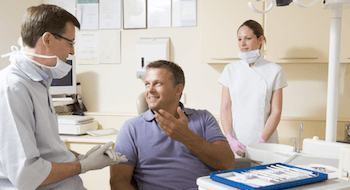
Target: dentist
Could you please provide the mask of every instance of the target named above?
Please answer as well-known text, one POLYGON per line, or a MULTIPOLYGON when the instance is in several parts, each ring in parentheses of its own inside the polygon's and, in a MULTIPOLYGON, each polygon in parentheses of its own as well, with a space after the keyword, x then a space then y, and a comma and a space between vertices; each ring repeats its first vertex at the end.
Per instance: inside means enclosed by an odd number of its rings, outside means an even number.
POLYGON ((42 4, 28 8, 22 23, 21 32, 24 46, 20 51, 14 46, 10 48, 14 51, 4 56, 10 56, 11 64, 0 71, 0 190, 15 190, 19 189, 34 190, 58 189, 73 190, 84 190, 82 181, 78 174, 127 161, 127 159, 111 149, 113 142, 108 143, 102 147, 98 146, 94 147, 84 155, 68 150, 64 142, 59 139, 57 118, 49 91, 53 78, 62 78, 71 70, 71 66, 65 63, 69 54, 74 55, 75 27, 80 28, 80 24, 75 17, 60 7, 42 4))
POLYGON ((222 94, 220 114, 223 129, 226 137, 233 151, 240 156, 243 156, 243 152, 246 152, 246 146, 255 143, 263 143, 267 142, 274 143, 278 143, 278 137, 276 129, 280 120, 282 109, 282 89, 288 85, 283 70, 279 65, 270 62, 266 60, 261 56, 260 51, 263 42, 266 41, 263 29, 260 24, 252 20, 248 20, 240 26, 237 33, 238 41, 238 45, 241 52, 239 55, 240 61, 231 63, 226 66, 219 79, 219 83, 222 84, 222 94))

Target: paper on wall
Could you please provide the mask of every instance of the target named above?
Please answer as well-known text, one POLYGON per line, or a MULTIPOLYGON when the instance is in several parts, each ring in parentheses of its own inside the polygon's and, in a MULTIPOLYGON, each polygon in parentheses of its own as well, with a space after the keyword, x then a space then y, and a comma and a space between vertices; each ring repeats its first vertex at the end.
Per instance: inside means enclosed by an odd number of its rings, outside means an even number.
POLYGON ((120 31, 118 30, 100 30, 99 33, 99 63, 102 64, 119 64, 121 63, 120 56, 120 38, 121 40, 120 31))
POLYGON ((77 18, 80 23, 81 27, 81 29, 98 29, 98 0, 78 0, 77 9, 77 18))
POLYGON ((79 40, 78 47, 78 63, 81 64, 98 64, 99 62, 99 56, 98 40, 99 42, 98 35, 98 31, 80 31, 78 34, 78 42, 79 40))
POLYGON ((100 0, 100 29, 120 29, 121 27, 121 0, 100 0))
POLYGON ((75 0, 63 0, 65 1, 61 0, 46 0, 46 3, 49 4, 56 5, 63 8, 73 15, 76 16, 76 11, 75 0))

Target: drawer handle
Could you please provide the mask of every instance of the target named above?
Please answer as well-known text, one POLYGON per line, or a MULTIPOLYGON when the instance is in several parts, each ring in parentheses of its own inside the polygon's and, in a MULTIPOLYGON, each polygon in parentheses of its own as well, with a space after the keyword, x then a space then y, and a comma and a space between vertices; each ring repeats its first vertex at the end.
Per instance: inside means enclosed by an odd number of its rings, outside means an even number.
POLYGON ((210 58, 213 60, 241 60, 238 58, 210 58))
POLYGON ((350 59, 350 57, 347 57, 347 59, 350 59))
POLYGON ((318 59, 318 57, 278 57, 275 59, 318 59))

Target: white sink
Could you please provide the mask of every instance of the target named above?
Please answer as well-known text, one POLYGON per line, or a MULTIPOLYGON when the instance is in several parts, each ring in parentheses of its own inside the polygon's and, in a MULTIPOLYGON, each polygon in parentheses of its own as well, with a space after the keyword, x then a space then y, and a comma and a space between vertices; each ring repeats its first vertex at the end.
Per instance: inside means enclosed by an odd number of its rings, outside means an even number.
POLYGON ((294 147, 289 145, 280 144, 272 143, 266 143, 252 144, 247 146, 247 155, 249 159, 260 164, 283 163, 294 165, 320 164, 330 165, 334 167, 338 167, 339 159, 339 151, 341 147, 349 145, 344 145, 340 143, 327 142, 320 140, 304 139, 303 147, 303 151, 299 153, 293 151, 294 147))
POLYGON ((294 147, 287 145, 282 144, 268 143, 252 144, 247 146, 247 155, 249 159, 262 165, 274 163, 283 163, 297 166, 312 170, 316 169, 313 167, 321 167, 327 169, 328 179, 338 178, 338 171, 339 161, 340 149, 344 147, 350 146, 347 144, 335 142, 328 142, 314 137, 313 139, 307 138, 303 140, 303 145, 302 149, 303 151, 299 153, 293 152, 294 147))
POLYGON ((299 153, 292 156, 284 162, 284 163, 292 165, 308 165, 312 163, 313 164, 319 164, 331 166, 337 168, 338 168, 339 164, 339 159, 327 157, 319 156, 312 155, 303 153, 299 153))
POLYGON ((247 146, 247 155, 249 159, 262 164, 277 163, 283 163, 289 159, 292 156, 299 153, 293 152, 294 147, 289 145, 280 144, 272 143, 259 143, 257 144, 252 144, 247 146))

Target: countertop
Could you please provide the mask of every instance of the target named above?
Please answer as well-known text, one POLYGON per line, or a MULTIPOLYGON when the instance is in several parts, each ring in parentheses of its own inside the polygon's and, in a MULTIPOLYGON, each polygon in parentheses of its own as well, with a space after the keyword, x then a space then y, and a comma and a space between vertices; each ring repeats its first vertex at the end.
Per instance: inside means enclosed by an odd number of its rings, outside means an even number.
POLYGON ((78 136, 70 135, 60 135, 61 140, 66 143, 79 143, 104 144, 109 142, 110 141, 115 142, 116 138, 117 138, 117 134, 113 134, 111 135, 107 135, 95 137, 88 135, 82 135, 78 136))
MULTIPOLYGON (((320 182, 296 187, 288 188, 288 190, 314 190, 325 189, 329 190, 333 189, 342 190, 346 190, 350 189, 350 182, 348 181, 343 180, 339 179, 331 179, 324 181, 320 182)), ((211 180, 209 176, 205 176, 197 179, 197 184, 199 188, 199 190, 209 190, 213 189, 218 190, 236 190, 237 188, 226 185, 215 181, 211 180)))

